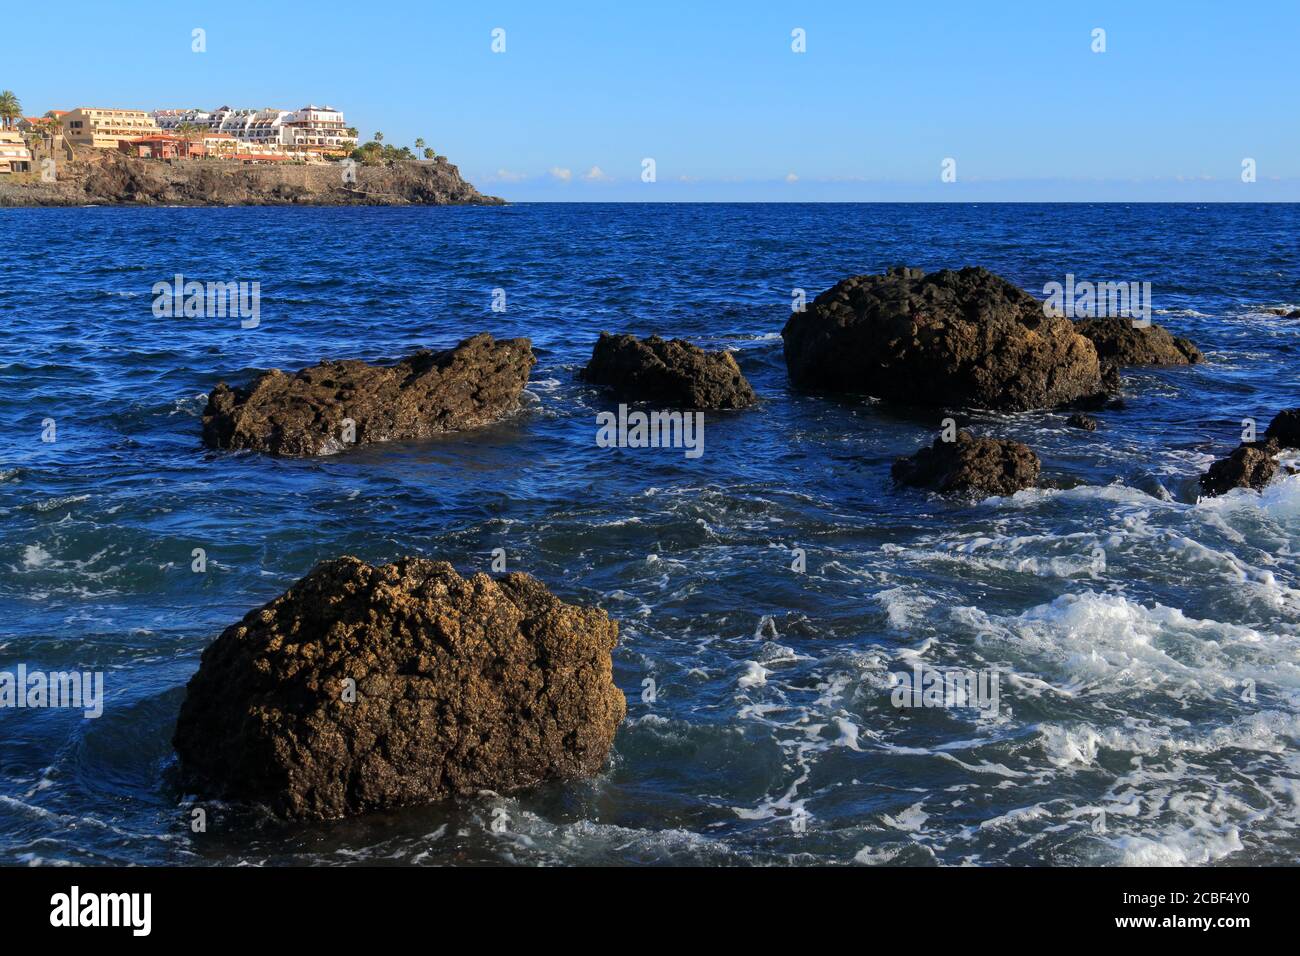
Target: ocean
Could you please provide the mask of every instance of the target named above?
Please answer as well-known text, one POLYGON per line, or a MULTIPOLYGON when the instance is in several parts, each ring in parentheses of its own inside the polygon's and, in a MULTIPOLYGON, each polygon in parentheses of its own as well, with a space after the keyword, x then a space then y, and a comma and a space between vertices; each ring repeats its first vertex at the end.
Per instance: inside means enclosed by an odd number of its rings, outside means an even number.
POLYGON ((1300 209, 1290 205, 523 204, 497 208, 113 208, 0 210, 0 343, 0 669, 103 672, 102 716, 68 708, 0 709, 0 864, 822 864, 969 865, 1288 864, 1300 857, 1300 476, 1198 503, 1196 476, 1240 442, 1243 423, 1299 404, 1300 321, 1265 310, 1300 307, 1300 209), (253 808, 198 802, 177 788, 169 740, 200 651, 226 626, 283 591, 320 560, 349 553, 374 562, 412 553, 449 560, 461 571, 489 571, 495 549, 568 600, 600 605, 621 623, 614 673, 630 704, 607 769, 594 779, 325 824, 286 825, 253 808), (1046 283, 1077 279, 1151 282, 1157 322, 1202 347, 1205 365, 1126 371, 1122 407, 1096 412, 1096 433, 1066 427, 1066 412, 953 412, 973 432, 1026 441, 1044 461, 1040 487, 1001 499, 949 500, 891 486, 890 463, 936 436, 940 412, 790 389, 779 334, 799 288, 811 298, 844 277, 898 264, 934 269, 981 264, 1041 297, 1046 283), (266 367, 294 369, 328 358, 392 359, 420 347, 442 348, 478 331, 531 338, 538 358, 522 413, 493 428, 434 441, 371 446, 316 461, 210 452, 199 441, 205 395, 219 380, 241 384, 266 367), (704 450, 598 447, 596 414, 617 404, 575 379, 601 330, 673 336, 732 351, 762 400, 752 410, 706 414, 704 450), (201 281, 260 283, 260 319, 154 316, 152 287, 177 275, 201 281), (997 676, 997 707, 894 707, 898 678, 919 668, 997 676))

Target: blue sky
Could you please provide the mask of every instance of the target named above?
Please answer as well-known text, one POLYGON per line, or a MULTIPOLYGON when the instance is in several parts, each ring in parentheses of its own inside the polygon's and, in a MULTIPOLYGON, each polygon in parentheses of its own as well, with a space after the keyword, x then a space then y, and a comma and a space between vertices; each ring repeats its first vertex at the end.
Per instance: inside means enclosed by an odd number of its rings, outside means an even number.
POLYGON ((387 141, 406 145, 421 136, 485 191, 514 200, 933 200, 937 201, 1070 200, 1300 201, 1300 2, 946 2, 635 2, 507 4, 390 0, 386 3, 129 0, 119 3, 66 1, 52 22, 48 5, 18 4, 6 8, 0 86, 15 90, 28 113, 82 105, 138 108, 334 104, 368 137, 381 129, 387 141), (192 29, 206 30, 207 52, 191 52, 192 29), (1242 183, 1242 161, 1255 159, 1257 182, 1242 183), (793 53, 791 30, 806 31, 806 53, 793 53), (941 182, 941 163, 956 160, 956 182, 941 182), (654 158, 656 182, 642 182, 642 160, 654 158), (505 29, 505 53, 491 51, 495 28, 505 29), (1095 28, 1105 29, 1106 51, 1092 52, 1095 28))

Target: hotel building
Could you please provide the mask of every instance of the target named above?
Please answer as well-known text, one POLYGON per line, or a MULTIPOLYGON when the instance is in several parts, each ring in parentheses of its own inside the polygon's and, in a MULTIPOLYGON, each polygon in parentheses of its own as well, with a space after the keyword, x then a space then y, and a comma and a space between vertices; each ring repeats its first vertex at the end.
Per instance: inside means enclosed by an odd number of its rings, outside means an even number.
POLYGON ((148 113, 137 110, 109 109, 79 107, 63 115, 60 119, 65 138, 75 145, 117 149, 122 141, 159 134, 161 130, 148 113))

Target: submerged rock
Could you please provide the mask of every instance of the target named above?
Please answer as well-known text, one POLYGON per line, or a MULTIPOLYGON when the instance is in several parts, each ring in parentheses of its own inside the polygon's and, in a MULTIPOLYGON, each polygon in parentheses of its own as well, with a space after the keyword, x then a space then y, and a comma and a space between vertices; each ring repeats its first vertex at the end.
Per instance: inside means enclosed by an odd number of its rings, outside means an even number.
POLYGON ((1013 410, 1058 406, 1097 394, 1101 388, 1101 370, 1096 351, 1067 318, 1046 316, 1043 303, 1015 285, 982 268, 944 270, 928 275, 918 268, 895 267, 883 275, 863 275, 846 279, 817 297, 805 312, 792 315, 782 333, 789 377, 797 387, 822 391, 859 393, 914 404, 948 407, 965 406, 1013 410))
POLYGON ((1041 464, 1036 454, 1023 443, 1005 439, 977 438, 963 430, 957 433, 955 441, 946 442, 941 438, 936 439, 931 447, 923 448, 911 456, 897 459, 892 468, 893 479, 901 484, 955 494, 976 493, 991 495, 1008 495, 1033 485, 1040 474, 1041 464))
POLYGON ((1102 362, 1118 365, 1186 365, 1204 362, 1204 355, 1190 340, 1173 335, 1161 326, 1153 324, 1145 327, 1135 327, 1131 318, 1112 317, 1080 319, 1075 322, 1076 330, 1092 342, 1102 362))
POLYGON ((287 592, 225 630, 203 653, 200 668, 189 683, 174 737, 184 784, 205 795, 263 803, 285 818, 326 819, 431 801, 485 789, 507 792, 549 780, 589 776, 602 768, 627 705, 613 682, 611 658, 618 627, 602 610, 563 603, 538 581, 523 573, 463 578, 447 563, 409 557, 377 568, 350 556, 321 563, 287 592))
POLYGON ((592 358, 581 374, 582 380, 608 389, 619 398, 693 409, 738 409, 754 404, 757 397, 729 351, 708 352, 681 339, 666 340, 653 335, 641 341, 629 334, 612 335, 603 331, 593 350, 592 358))
POLYGON ((520 396, 535 360, 528 339, 495 340, 489 333, 480 333, 443 352, 420 351, 392 365, 372 365, 359 360, 327 361, 290 375, 275 369, 263 373, 247 388, 232 388, 222 383, 213 388, 203 415, 203 440, 210 448, 249 449, 285 456, 298 457, 333 454, 352 444, 414 439, 487 425, 518 408, 520 396))
POLYGON ((1266 442, 1243 443, 1229 456, 1213 463, 1200 480, 1202 488, 1209 496, 1221 495, 1234 488, 1244 488, 1261 489, 1275 476, 1279 467, 1275 457, 1280 448, 1275 442, 1266 442))
POLYGON ((1097 421, 1090 416, 1082 413, 1075 413, 1068 418, 1067 422, 1067 426, 1082 429, 1088 431, 1096 431, 1098 427, 1097 421))

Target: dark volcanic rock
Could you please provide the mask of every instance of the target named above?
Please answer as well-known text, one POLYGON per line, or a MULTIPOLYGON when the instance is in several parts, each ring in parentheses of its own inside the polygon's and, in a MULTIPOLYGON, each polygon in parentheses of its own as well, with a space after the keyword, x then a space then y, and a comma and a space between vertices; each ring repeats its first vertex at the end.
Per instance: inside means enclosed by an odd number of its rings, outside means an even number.
POLYGON ((275 369, 262 374, 248 388, 231 388, 222 382, 211 391, 203 417, 203 440, 210 448, 248 449, 295 457, 332 454, 348 446, 344 419, 354 422, 355 444, 424 438, 441 433, 484 426, 515 410, 535 359, 527 338, 495 341, 489 333, 480 333, 443 352, 420 351, 391 366, 371 365, 359 360, 327 361, 290 375, 275 369))
POLYGON ((694 409, 732 409, 748 407, 756 401, 755 393, 741 372, 733 356, 727 351, 707 352, 681 339, 666 340, 654 335, 641 341, 629 334, 612 335, 603 331, 593 350, 592 358, 580 376, 587 382, 607 388, 620 398, 694 409))
POLYGON ((1037 479, 1041 466, 1037 455, 1026 445, 1010 440, 974 437, 964 430, 958 432, 954 442, 946 442, 939 438, 928 448, 923 448, 912 456, 897 459, 892 468, 892 477, 901 484, 931 489, 944 493, 979 493, 991 495, 1007 495, 1032 486, 1037 479))
POLYGON ((1097 421, 1088 415, 1081 413, 1076 413, 1071 415, 1067 422, 1068 426, 1090 431, 1096 431, 1098 427, 1097 421))
POLYGON ((1274 442, 1243 443, 1227 458, 1214 462, 1200 480, 1201 485, 1206 494, 1213 496, 1222 494, 1234 488, 1246 488, 1261 489, 1271 480, 1278 470, 1278 464, 1274 457, 1281 448, 1274 442))
POLYGON ((1204 356, 1190 340, 1175 336, 1162 327, 1154 324, 1146 327, 1135 327, 1131 318, 1113 317, 1081 319, 1075 322, 1076 330, 1092 342, 1102 362, 1120 365, 1188 365, 1204 361, 1204 356))
POLYGON ((1275 416, 1265 432, 1265 437, 1275 441, 1283 448, 1300 448, 1300 407, 1282 411, 1275 416))
POLYGON ((926 276, 920 269, 897 267, 884 274, 847 278, 817 297, 805 312, 792 315, 782 333, 789 377, 797 387, 822 391, 860 393, 907 403, 946 407, 965 406, 1014 410, 1059 406, 1097 393, 1101 386, 1099 361, 1090 341, 1077 334, 1070 319, 1045 316, 1043 303, 1011 283, 982 268, 943 270, 926 276))
POLYGON ((588 776, 601 770, 627 706, 612 678, 611 651, 617 641, 617 625, 601 610, 564 604, 528 574, 461 578, 448 563, 409 557, 377 568, 350 556, 323 562, 282 596, 246 615, 205 650, 180 712, 174 739, 184 785, 199 794, 265 804, 284 818, 325 819, 426 802, 485 789, 507 792, 549 780, 588 776))

